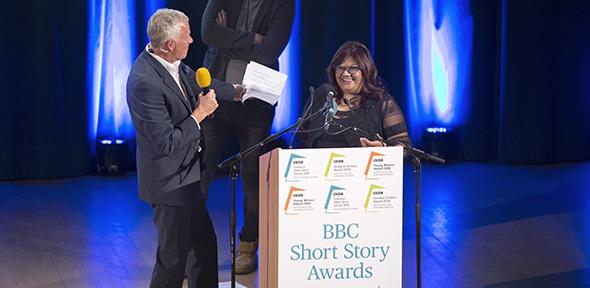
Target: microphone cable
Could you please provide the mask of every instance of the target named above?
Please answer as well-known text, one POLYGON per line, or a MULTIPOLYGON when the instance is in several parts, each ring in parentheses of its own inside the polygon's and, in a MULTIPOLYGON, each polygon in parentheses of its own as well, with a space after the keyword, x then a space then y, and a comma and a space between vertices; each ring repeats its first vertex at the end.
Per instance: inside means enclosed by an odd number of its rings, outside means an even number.
MULTIPOLYGON (((350 103, 350 102, 347 98, 343 97, 342 96, 343 101, 347 106, 354 116, 361 121, 365 123, 362 123, 368 126, 366 127, 370 127, 370 126, 366 119, 362 118, 353 108, 350 103)), ((371 135, 367 132, 360 128, 352 126, 353 131, 354 131, 362 132, 360 133, 365 135, 362 135, 370 138, 374 135, 371 135)), ((375 136, 375 140, 379 140, 384 148, 386 145, 386 143, 382 136, 377 133, 374 136, 375 136)))
POLYGON ((302 133, 303 132, 299 130, 303 123, 305 119, 311 110, 312 105, 313 107, 314 101, 314 94, 315 90, 313 86, 309 86, 310 99, 310 103, 305 110, 303 115, 299 118, 300 123, 298 124, 291 137, 289 143, 289 149, 292 149, 293 147, 292 145, 295 137, 298 133, 302 133))

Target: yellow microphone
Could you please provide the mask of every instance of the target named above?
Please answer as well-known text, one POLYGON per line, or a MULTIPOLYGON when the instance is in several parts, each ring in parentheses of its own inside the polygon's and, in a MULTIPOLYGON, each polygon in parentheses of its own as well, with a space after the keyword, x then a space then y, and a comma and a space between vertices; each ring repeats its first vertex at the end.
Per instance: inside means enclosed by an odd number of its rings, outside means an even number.
POLYGON ((207 68, 202 67, 202 68, 197 69, 196 74, 196 81, 199 87, 202 89, 203 95, 205 95, 210 92, 211 78, 210 73, 207 68))
MULTIPOLYGON (((203 95, 209 94, 211 82, 211 78, 210 73, 207 68, 202 67, 198 69, 197 69, 195 77, 196 77, 196 81, 198 85, 202 90, 203 95)), ((214 117, 213 113, 209 115, 206 117, 210 119, 214 117)))

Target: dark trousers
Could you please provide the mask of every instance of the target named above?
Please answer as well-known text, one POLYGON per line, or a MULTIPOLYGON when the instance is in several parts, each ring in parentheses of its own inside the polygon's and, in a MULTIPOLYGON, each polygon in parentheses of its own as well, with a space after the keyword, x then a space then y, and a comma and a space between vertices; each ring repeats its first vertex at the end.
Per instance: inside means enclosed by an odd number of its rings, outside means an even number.
MULTIPOLYGON (((188 275, 188 286, 192 288, 207 288, 218 287, 217 239, 212 222, 203 200, 199 199, 194 205, 186 206, 180 206, 154 205, 154 223, 157 229, 158 245, 155 265, 154 265, 150 287, 164 287, 168 288, 181 287, 184 279, 185 267, 188 275), (187 257, 191 258, 187 267, 187 257)), ((200 183, 196 183, 198 191, 200 183)))
MULTIPOLYGON (((204 156, 206 167, 202 175, 201 190, 206 199, 208 193, 208 187, 215 175, 222 154, 226 145, 233 134, 237 135, 241 151, 251 147, 265 138, 269 135, 274 115, 274 107, 266 103, 256 100, 247 100, 244 105, 240 102, 229 103, 220 101, 220 106, 214 113, 214 117, 203 122, 202 129, 205 136, 205 152, 204 156)), ((244 225, 240 233, 240 240, 250 242, 255 241, 258 237, 259 193, 258 174, 258 158, 265 151, 257 150, 241 159, 240 168, 243 195, 244 225)))

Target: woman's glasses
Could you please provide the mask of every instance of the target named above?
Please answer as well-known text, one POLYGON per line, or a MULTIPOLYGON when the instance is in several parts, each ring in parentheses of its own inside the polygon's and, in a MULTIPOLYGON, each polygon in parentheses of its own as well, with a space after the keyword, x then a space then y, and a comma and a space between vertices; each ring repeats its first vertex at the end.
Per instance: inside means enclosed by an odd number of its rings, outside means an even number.
POLYGON ((361 69, 357 66, 348 66, 350 67, 337 66, 335 69, 335 73, 339 75, 343 73, 346 71, 351 75, 353 75, 359 72, 360 70, 361 69))

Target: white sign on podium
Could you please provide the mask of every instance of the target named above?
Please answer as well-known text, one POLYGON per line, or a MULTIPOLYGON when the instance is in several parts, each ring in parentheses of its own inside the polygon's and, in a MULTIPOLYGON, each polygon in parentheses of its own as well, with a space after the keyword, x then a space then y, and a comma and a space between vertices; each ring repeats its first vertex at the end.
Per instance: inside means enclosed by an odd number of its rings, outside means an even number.
POLYGON ((276 266, 278 288, 298 287, 378 287, 382 288, 402 287, 402 191, 403 153, 401 147, 371 148, 303 149, 278 151, 278 193, 276 209, 269 214, 277 216, 276 229, 276 251, 262 254, 277 257, 276 266))

